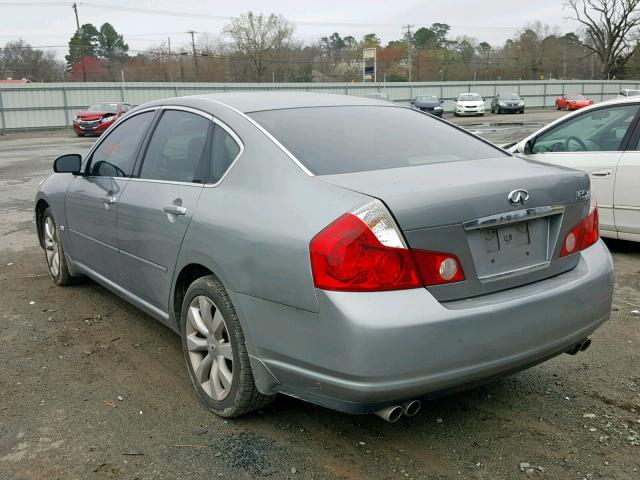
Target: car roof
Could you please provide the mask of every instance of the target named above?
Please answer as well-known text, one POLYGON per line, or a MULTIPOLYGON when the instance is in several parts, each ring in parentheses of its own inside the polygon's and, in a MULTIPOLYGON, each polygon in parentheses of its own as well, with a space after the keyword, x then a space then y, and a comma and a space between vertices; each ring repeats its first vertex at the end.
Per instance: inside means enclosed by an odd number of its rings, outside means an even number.
MULTIPOLYGON (((312 107, 343 106, 383 106, 388 107, 393 104, 387 101, 352 95, 306 92, 229 92, 190 96, 181 98, 197 100, 201 99, 204 103, 211 101, 223 104, 245 113, 269 110, 273 110, 312 107)), ((159 103, 170 103, 173 99, 168 99, 159 103)))

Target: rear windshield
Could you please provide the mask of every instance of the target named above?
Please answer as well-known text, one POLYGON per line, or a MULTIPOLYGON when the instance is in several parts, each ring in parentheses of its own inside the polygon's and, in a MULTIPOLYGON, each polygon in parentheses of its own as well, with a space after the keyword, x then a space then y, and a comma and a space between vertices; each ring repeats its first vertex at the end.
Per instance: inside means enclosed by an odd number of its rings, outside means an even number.
POLYGON ((504 155, 501 151, 446 123, 408 108, 376 106, 339 106, 287 109, 255 112, 248 114, 253 118, 277 139, 315 175, 326 175, 405 167, 436 163, 493 158, 504 155))

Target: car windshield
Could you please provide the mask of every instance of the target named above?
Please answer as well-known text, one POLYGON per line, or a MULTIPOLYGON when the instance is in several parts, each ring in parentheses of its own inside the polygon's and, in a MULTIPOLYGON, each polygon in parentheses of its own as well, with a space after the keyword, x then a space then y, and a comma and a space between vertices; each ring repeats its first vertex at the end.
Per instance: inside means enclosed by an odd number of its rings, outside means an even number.
POLYGON ((92 105, 86 111, 93 112, 116 113, 118 104, 116 103, 100 103, 92 105))
POLYGON ((339 106, 333 107, 298 108, 255 112, 248 114, 276 138, 301 162, 315 175, 326 175, 406 167, 438 163, 493 158, 505 155, 500 150, 475 138, 468 133, 409 108, 376 106, 339 106))
POLYGON ((566 95, 566 99, 571 100, 586 100, 586 98, 582 95, 576 94, 572 94, 570 95, 566 95))
POLYGON ((438 97, 434 96, 418 96, 417 98, 416 96, 416 101, 421 102, 439 102, 438 97))
POLYGON ((499 98, 503 100, 520 100, 520 97, 516 94, 499 94, 499 98))
POLYGON ((459 101, 481 101, 482 97, 478 94, 474 93, 470 93, 466 94, 460 94, 458 98, 459 101))
POLYGON ((626 92, 627 96, 639 96, 640 94, 640 90, 629 90, 626 92))

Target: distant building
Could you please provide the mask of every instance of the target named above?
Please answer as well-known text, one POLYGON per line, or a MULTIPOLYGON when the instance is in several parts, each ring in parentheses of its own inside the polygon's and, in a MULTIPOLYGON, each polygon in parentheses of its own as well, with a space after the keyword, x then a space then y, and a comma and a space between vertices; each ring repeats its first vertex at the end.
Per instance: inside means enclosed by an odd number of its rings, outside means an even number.
POLYGON ((16 79, 8 78, 6 79, 0 79, 0 84, 20 84, 33 83, 28 79, 24 78, 20 79, 16 79))

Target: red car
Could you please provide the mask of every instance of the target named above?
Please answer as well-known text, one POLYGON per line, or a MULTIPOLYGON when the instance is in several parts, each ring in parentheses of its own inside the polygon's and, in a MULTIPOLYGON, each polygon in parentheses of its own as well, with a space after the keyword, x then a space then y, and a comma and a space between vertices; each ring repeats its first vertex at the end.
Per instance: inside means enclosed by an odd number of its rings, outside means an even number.
POLYGON ((593 104, 593 100, 590 100, 580 94, 563 94, 555 100, 555 103, 557 110, 576 110, 593 104))
POLYGON ((122 102, 101 102, 90 106, 84 111, 77 112, 73 122, 73 128, 76 134, 81 137, 87 134, 100 134, 103 132, 119 118, 132 108, 130 104, 122 102))

